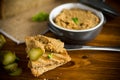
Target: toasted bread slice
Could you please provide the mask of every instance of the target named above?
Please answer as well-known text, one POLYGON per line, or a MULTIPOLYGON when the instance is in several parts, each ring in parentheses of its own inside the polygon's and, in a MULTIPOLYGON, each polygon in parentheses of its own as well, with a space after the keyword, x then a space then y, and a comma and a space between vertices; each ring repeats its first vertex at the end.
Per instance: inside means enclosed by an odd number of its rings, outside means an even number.
POLYGON ((52 38, 41 35, 36 35, 38 36, 31 37, 27 37, 26 40, 26 50, 27 54, 32 48, 41 48, 43 52, 44 52, 42 56, 36 60, 35 61, 29 60, 28 65, 28 66, 31 70, 32 74, 36 77, 37 77, 44 73, 45 72, 46 72, 53 69, 66 63, 70 61, 71 59, 66 50, 64 47, 64 43, 59 40, 52 38), (52 57, 50 58, 49 59, 49 54, 52 54, 52 57))

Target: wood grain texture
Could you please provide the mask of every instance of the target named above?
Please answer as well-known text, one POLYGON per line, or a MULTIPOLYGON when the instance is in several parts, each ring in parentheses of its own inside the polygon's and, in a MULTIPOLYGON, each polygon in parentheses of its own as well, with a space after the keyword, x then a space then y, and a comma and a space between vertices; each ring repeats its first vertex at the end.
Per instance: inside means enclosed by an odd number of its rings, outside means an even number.
MULTIPOLYGON (((64 65, 53 70, 47 72, 42 75, 38 78, 35 78, 31 73, 30 69, 28 69, 27 65, 27 61, 25 49, 25 44, 22 44, 18 45, 9 39, 7 38, 7 42, 5 45, 2 49, 3 50, 10 50, 16 53, 17 56, 21 58, 20 59, 19 66, 21 66, 23 70, 23 72, 20 76, 14 77, 9 76, 4 72, 5 71, 0 69, 0 80, 120 80, 120 75, 119 77, 120 71, 120 65, 119 67, 120 61, 120 52, 102 51, 97 51, 81 50, 68 52, 70 55, 72 59, 71 62, 68 63, 64 65)), ((111 17, 106 17, 107 21, 103 28, 102 32, 93 40, 90 42, 86 44, 88 45, 107 46, 120 46, 120 17, 110 18, 111 17)), ((106 4, 107 3, 113 7, 120 12, 120 7, 118 3, 120 1, 106 0, 106 4)), ((57 37, 54 35, 50 32, 49 32, 45 34, 46 36, 57 37)))
POLYGON ((2 17, 2 0, 0 0, 0 20, 2 17))

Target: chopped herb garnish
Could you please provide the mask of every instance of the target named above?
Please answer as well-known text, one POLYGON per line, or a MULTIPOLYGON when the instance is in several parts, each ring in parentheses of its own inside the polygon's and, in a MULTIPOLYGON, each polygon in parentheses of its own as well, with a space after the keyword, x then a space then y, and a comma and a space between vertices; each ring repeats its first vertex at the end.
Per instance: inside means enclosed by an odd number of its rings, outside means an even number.
POLYGON ((78 24, 78 18, 72 18, 73 21, 77 24, 78 24))
POLYGON ((53 56, 53 54, 51 53, 50 54, 49 52, 48 57, 50 60, 53 56))
POLYGON ((32 21, 37 21, 38 22, 40 21, 44 21, 48 20, 49 14, 44 12, 40 12, 32 17, 32 21))

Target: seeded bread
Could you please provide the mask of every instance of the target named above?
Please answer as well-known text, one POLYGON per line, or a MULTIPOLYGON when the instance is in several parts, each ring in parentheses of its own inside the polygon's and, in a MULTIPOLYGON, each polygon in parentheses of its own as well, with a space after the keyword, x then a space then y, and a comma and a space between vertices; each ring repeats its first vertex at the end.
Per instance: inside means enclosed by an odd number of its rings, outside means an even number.
POLYGON ((50 70, 55 69, 55 68, 60 66, 70 61, 71 59, 66 50, 64 47, 64 43, 59 40, 48 37, 41 35, 36 35, 38 36, 31 37, 27 37, 26 40, 26 50, 27 54, 29 51, 30 50, 33 48, 37 47, 38 49, 38 47, 42 49, 44 52, 44 53, 38 60, 34 61, 29 60, 28 62, 28 66, 31 70, 32 74, 36 77, 37 77, 50 70), (52 58, 48 58, 49 53, 52 53, 52 58))

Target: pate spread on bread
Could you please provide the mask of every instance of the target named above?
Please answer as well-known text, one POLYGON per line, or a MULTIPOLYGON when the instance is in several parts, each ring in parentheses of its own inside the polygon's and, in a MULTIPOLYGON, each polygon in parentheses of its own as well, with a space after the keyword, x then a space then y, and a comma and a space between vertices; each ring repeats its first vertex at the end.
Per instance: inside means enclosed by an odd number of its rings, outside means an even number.
MULTIPOLYGON (((27 55, 31 49, 35 48, 39 48, 41 49, 43 53, 37 60, 33 60, 29 59, 28 64, 28 66, 31 70, 32 74, 36 77, 37 77, 50 70, 55 69, 55 68, 64 64, 70 61, 71 59, 66 50, 64 47, 64 43, 60 41, 60 40, 45 36, 41 35, 36 35, 38 36, 31 36, 26 38, 26 49, 27 55)), ((30 58, 29 55, 28 58, 30 58)))

